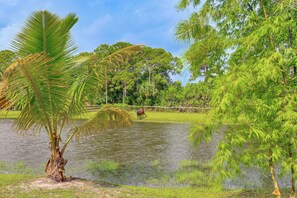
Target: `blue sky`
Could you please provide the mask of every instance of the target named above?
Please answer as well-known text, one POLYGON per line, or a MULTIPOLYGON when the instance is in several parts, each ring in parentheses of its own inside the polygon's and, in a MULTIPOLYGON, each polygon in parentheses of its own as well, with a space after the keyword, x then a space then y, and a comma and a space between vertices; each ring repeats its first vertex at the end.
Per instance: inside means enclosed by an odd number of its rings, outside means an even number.
MULTIPOLYGON (((9 49, 11 41, 20 30, 24 22, 33 10, 48 10, 62 17, 71 12, 76 13, 79 18, 79 20, 72 30, 73 40, 78 48, 78 52, 88 51, 91 52, 99 45, 104 43, 111 44, 121 41, 129 42, 135 44, 143 44, 157 48, 163 48, 176 56, 181 57, 182 53, 189 47, 188 44, 176 40, 174 35, 176 27, 179 21, 186 19, 189 15, 191 11, 178 12, 175 7, 179 0, 0 0, 0 50, 9 49)), ((185 82, 189 75, 186 71, 180 76, 175 76, 174 79, 179 79, 185 82)))

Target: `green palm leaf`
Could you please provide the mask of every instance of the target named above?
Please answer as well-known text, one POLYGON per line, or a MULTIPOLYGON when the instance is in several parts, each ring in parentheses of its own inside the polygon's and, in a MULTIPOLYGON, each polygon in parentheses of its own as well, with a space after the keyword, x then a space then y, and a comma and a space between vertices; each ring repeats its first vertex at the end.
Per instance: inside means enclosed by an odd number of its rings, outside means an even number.
POLYGON ((126 111, 122 109, 117 108, 110 105, 105 105, 96 113, 94 117, 88 120, 81 125, 77 127, 72 128, 70 132, 72 132, 71 133, 62 150, 62 154, 63 154, 66 147, 73 137, 74 135, 77 138, 88 136, 92 135, 105 130, 113 128, 125 127, 130 126, 132 122, 132 118, 130 114, 126 111))
POLYGON ((41 126, 44 122, 48 131, 56 131, 59 123, 62 117, 66 116, 70 99, 67 94, 68 90, 70 68, 73 64, 70 58, 75 49, 72 44, 70 36, 70 28, 78 21, 74 14, 70 14, 62 20, 58 16, 46 11, 39 11, 32 14, 22 31, 13 42, 13 47, 19 56, 23 58, 18 61, 17 68, 9 78, 9 89, 12 92, 9 94, 10 100, 13 105, 18 105, 20 102, 23 107, 20 117, 16 120, 16 124, 19 129, 29 129, 32 125, 41 126), (33 61, 27 61, 31 54, 39 54, 43 53, 42 58, 34 58, 33 61))
POLYGON ((92 135, 104 130, 113 128, 130 126, 132 121, 131 115, 126 111, 112 106, 104 106, 96 113, 94 117, 90 119, 86 122, 80 126, 78 127, 73 128, 74 131, 76 131, 76 137, 78 138, 82 136, 87 136, 92 135))

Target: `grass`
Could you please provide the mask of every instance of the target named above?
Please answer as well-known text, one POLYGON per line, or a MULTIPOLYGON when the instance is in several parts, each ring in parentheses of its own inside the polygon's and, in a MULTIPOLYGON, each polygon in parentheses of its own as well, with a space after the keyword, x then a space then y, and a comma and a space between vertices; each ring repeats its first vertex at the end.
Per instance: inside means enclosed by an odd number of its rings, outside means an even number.
MULTIPOLYGON (((231 198, 235 197, 242 198, 253 197, 264 198, 273 197, 271 194, 271 190, 235 190, 229 191, 219 190, 215 188, 193 188, 189 187, 177 188, 153 188, 129 186, 121 186, 85 181, 83 186, 74 186, 67 188, 48 189, 39 187, 40 188, 29 186, 29 183, 41 177, 29 175, 13 174, 0 174, 0 198, 12 198, 16 197, 20 198, 49 197, 61 197, 65 198, 76 197, 110 197, 133 198, 195 198, 199 197, 208 198, 231 198)), ((283 197, 289 197, 289 190, 282 190, 283 197)))
POLYGON ((34 177, 30 175, 16 174, 0 174, 0 188, 7 187, 5 186, 12 185, 17 185, 20 181, 24 182, 28 181, 28 180, 33 178, 34 177))
MULTIPOLYGON (((41 177, 39 176, 25 175, 19 174, 0 174, 0 198, 21 197, 19 198, 28 197, 66 197, 103 197, 144 198, 193 198, 200 197, 207 198, 242 197, 272 197, 271 192, 267 190, 247 191, 225 191, 212 188, 193 188, 189 187, 177 188, 153 188, 129 186, 119 186, 107 184, 97 183, 86 181, 83 186, 75 186, 67 188, 61 188, 53 189, 31 187, 27 184, 41 177)), ((285 196, 289 195, 287 190, 283 192, 285 196)))
POLYGON ((17 174, 27 174, 29 175, 34 174, 38 174, 42 173, 42 169, 39 169, 33 168, 27 165, 22 161, 18 161, 14 163, 8 163, 1 161, 0 162, 0 174, 6 174, 10 173, 17 174))
POLYGON ((30 188, 30 186, 26 186, 26 182, 27 183, 38 178, 37 176, 28 175, 16 174, 0 174, 0 198, 12 198, 17 197, 22 198, 47 197, 95 197, 96 195, 95 193, 91 192, 87 192, 86 190, 82 189, 68 188, 70 189, 42 189, 30 188))
MULTIPOLYGON (((134 121, 141 122, 150 122, 171 123, 192 123, 194 122, 203 123, 204 121, 207 117, 207 113, 190 113, 170 112, 146 112, 147 116, 147 117, 141 120, 138 120, 136 116, 134 111, 130 112, 132 116, 134 121)), ((0 111, 0 118, 12 119, 16 119, 18 116, 20 112, 18 111, 0 111)), ((94 112, 91 112, 84 114, 78 118, 86 119, 90 118, 96 113, 94 112)))
POLYGON ((119 168, 119 164, 115 162, 111 161, 107 160, 109 161, 103 161, 93 162, 87 163, 86 168, 87 170, 92 172, 94 171, 98 171, 102 173, 111 173, 116 172, 119 168))
POLYGON ((132 190, 133 190, 135 197, 144 197, 142 198, 148 197, 152 197, 159 198, 157 197, 168 198, 196 198, 200 197, 207 198, 215 198, 232 197, 236 197, 236 194, 237 196, 239 192, 235 191, 217 191, 216 189, 212 189, 192 188, 188 187, 178 188, 156 188, 136 187, 127 187, 132 190))
POLYGON ((136 117, 136 115, 134 119, 141 122, 155 122, 174 123, 191 123, 195 122, 199 123, 203 123, 207 117, 207 113, 189 113, 171 112, 155 112, 151 111, 153 112, 146 112, 147 117, 141 120, 137 120, 136 117))

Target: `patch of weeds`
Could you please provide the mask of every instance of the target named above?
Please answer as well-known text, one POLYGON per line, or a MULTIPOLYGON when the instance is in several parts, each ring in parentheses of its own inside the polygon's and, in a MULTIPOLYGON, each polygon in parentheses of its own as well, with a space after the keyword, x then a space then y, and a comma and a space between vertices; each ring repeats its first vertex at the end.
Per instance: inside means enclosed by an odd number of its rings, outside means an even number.
POLYGON ((140 198, 149 197, 160 198, 158 197, 167 198, 171 198, 175 197, 182 198, 213 198, 232 197, 236 197, 237 194, 232 191, 228 192, 224 192, 216 189, 202 188, 193 188, 187 187, 179 188, 181 187, 167 188, 154 188, 140 187, 128 186, 130 187, 126 187, 133 191, 134 198, 135 197, 140 198))
POLYGON ((41 170, 34 168, 31 167, 27 165, 22 161, 18 161, 14 163, 8 163, 1 161, 0 162, 0 174, 32 174, 37 174, 41 173, 41 170))
POLYGON ((167 183, 170 178, 169 174, 164 173, 164 171, 159 160, 156 160, 146 163, 121 164, 110 161, 106 161, 90 162, 86 164, 86 170, 91 173, 96 177, 100 178, 101 181, 112 183, 128 185, 147 185, 151 186, 152 185, 157 186, 161 185, 163 186, 167 183))
POLYGON ((112 173, 116 173, 119 169, 120 165, 118 163, 108 160, 107 161, 103 160, 105 161, 101 161, 95 162, 87 163, 86 168, 88 171, 95 173, 97 172, 102 174, 107 173, 111 174, 112 173))
POLYGON ((147 183, 152 184, 158 186, 165 186, 169 183, 170 179, 170 175, 166 174, 162 173, 164 174, 161 174, 157 177, 149 179, 146 180, 147 183))
POLYGON ((220 183, 213 178, 211 176, 211 167, 209 164, 201 163, 191 160, 185 160, 180 163, 178 170, 174 173, 174 177, 175 181, 179 184, 191 185, 192 186, 206 188, 215 187, 219 187, 220 183))
POLYGON ((150 163, 152 167, 154 167, 159 168, 160 166, 160 161, 159 160, 155 160, 150 163))
POLYGON ((15 185, 21 182, 23 182, 33 178, 35 177, 30 175, 16 174, 0 174, 0 187, 2 186, 15 185))

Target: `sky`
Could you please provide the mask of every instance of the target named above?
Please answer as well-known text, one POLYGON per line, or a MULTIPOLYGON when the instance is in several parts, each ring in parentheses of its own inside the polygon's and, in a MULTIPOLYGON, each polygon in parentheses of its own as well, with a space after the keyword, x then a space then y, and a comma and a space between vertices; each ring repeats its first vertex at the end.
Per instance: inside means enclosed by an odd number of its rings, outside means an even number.
MULTIPOLYGON (((177 11, 176 6, 179 0, 0 0, 0 50, 6 49, 10 49, 10 43, 15 36, 21 29, 23 24, 32 12, 38 10, 48 10, 62 17, 71 12, 76 14, 80 20, 77 23, 72 29, 72 33, 73 39, 77 47, 77 53, 82 52, 92 52, 95 48, 101 44, 113 44, 119 41, 129 42, 133 44, 142 44, 156 48, 163 48, 167 51, 171 52, 174 56, 182 57, 182 55, 189 46, 188 44, 175 39, 175 28, 180 21, 186 19, 190 14, 190 10, 182 11, 177 11)), ((184 71, 180 76, 173 76, 173 80, 182 80, 184 85, 189 76, 188 72, 184 71)))

